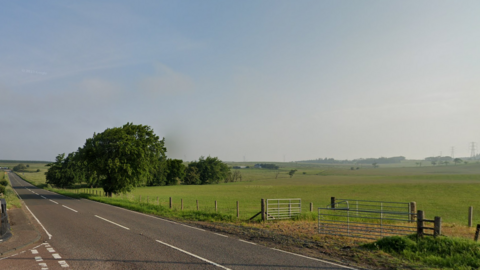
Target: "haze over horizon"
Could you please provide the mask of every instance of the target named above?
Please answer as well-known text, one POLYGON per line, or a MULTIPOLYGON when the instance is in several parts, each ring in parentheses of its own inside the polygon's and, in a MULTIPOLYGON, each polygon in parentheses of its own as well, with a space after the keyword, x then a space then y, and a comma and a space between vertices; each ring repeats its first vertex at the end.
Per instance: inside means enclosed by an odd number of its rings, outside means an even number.
POLYGON ((166 137, 167 157, 194 160, 202 156, 216 156, 226 161, 291 161, 324 158, 346 159, 401 156, 413 159, 450 154, 453 146, 455 158, 470 156, 470 143, 480 141, 480 126, 476 120, 480 112, 480 34, 480 1, 288 1, 278 0, 200 1, 84 1, 80 2, 50 1, 4 2, 0 11, 0 159, 23 160, 53 160, 58 154, 76 151, 94 133, 129 122, 151 126, 159 137, 166 137))

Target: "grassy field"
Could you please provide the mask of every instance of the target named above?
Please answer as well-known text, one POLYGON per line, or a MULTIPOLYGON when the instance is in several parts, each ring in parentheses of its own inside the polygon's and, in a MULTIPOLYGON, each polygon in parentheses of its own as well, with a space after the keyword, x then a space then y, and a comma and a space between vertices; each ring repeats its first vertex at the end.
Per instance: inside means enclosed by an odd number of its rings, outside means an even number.
MULTIPOLYGON (((167 205, 170 196, 173 200, 174 207, 179 208, 182 198, 185 210, 196 210, 196 200, 199 201, 200 210, 207 211, 214 211, 214 200, 218 202, 219 213, 236 214, 236 200, 240 205, 240 218, 246 219, 260 212, 260 198, 302 198, 303 212, 309 212, 309 203, 313 202, 315 208, 326 206, 330 201, 330 197, 350 199, 407 202, 413 201, 417 202, 417 208, 426 212, 427 219, 440 215, 445 223, 461 225, 467 225, 467 213, 469 205, 474 207, 474 224, 480 223, 480 164, 476 163, 442 166, 408 167, 411 162, 375 168, 364 166, 357 170, 350 170, 351 165, 336 166, 300 163, 277 163, 281 166, 277 177, 277 171, 261 169, 241 169, 243 181, 225 184, 196 186, 185 186, 139 187, 128 195, 137 199, 141 196, 142 200, 156 203, 157 197, 162 205, 167 205), (292 179, 287 175, 288 171, 293 168, 298 170, 292 179)), ((46 169, 45 164, 32 163, 28 169, 32 172, 19 173, 25 178, 37 184, 45 184, 44 173, 46 169), (34 172, 39 168, 41 172, 34 172)), ((17 164, 0 163, 0 166, 8 166, 12 167, 17 164)), ((252 167, 253 163, 240 163, 252 167)))
MULTIPOLYGON (((4 197, 7 203, 7 209, 17 208, 21 208, 21 203, 15 192, 11 186, 12 185, 8 185, 5 192, 4 197)), ((0 179, 7 179, 8 181, 8 176, 4 171, 0 170, 0 179)))

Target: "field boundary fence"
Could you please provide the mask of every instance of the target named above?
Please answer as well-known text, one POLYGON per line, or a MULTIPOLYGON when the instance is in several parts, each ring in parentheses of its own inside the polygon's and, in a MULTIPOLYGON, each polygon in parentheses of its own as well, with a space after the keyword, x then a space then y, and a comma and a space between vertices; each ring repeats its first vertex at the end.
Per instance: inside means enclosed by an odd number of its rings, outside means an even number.
POLYGON ((403 235, 413 234, 417 232, 417 224, 413 221, 416 215, 412 208, 416 208, 415 203, 372 201, 360 200, 338 199, 332 197, 330 204, 323 208, 318 208, 318 232, 321 234, 369 239, 375 240, 386 236, 403 235))

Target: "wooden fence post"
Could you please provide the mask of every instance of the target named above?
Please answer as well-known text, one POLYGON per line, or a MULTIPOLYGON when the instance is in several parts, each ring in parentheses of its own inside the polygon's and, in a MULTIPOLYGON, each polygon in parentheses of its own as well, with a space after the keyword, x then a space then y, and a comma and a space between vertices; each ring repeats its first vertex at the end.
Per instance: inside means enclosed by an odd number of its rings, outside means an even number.
POLYGON ((183 212, 183 199, 181 199, 181 209, 183 212))
POLYGON ((477 242, 479 237, 480 229, 480 224, 477 224, 476 233, 475 231, 474 241, 475 241, 477 242))
POLYGON ((215 199, 215 211, 216 213, 218 208, 217 207, 217 201, 215 199))
POLYGON ((442 222, 441 217, 435 217, 434 220, 434 237, 439 236, 440 236, 442 232, 441 230, 441 226, 442 222))
POLYGON ((313 202, 310 202, 310 212, 313 212, 313 202))
POLYGON ((236 202, 237 208, 237 218, 239 218, 239 201, 236 202))
POLYGON ((418 210, 417 213, 417 236, 419 237, 423 237, 424 233, 424 228, 423 230, 424 224, 424 211, 418 210))
POLYGON ((335 197, 331 197, 331 208, 335 208, 336 206, 335 205, 336 201, 335 197))
POLYGON ((197 199, 196 201, 196 206, 198 212, 199 210, 199 203, 197 199))
POLYGON ((261 200, 261 214, 263 223, 265 220, 265 216, 266 218, 265 213, 265 202, 263 198, 261 200))
POLYGON ((170 197, 169 200, 169 208, 172 209, 172 197, 170 197))
POLYGON ((471 206, 469 207, 468 220, 468 227, 472 227, 473 225, 473 206, 471 206))
POLYGON ((410 216, 410 220, 411 222, 415 222, 415 214, 417 211, 416 202, 410 202, 410 214, 411 212, 410 216))

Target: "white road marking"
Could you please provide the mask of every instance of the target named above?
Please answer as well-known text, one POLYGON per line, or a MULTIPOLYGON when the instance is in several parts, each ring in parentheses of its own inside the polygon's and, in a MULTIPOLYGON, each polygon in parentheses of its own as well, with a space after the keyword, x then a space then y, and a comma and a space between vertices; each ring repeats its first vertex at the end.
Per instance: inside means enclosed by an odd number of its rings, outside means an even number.
MULTIPOLYGON (((52 237, 53 236, 49 233, 48 232, 45 228, 40 222, 30 209, 28 207, 26 204, 27 203, 24 203, 26 208, 27 208, 27 209, 32 215, 35 219, 45 231, 46 233, 49 237, 50 240, 52 237)), ((14 190, 15 192, 19 198, 21 198, 18 193, 17 193, 15 189, 14 190)))
POLYGON ((56 254, 52 254, 52 256, 56 259, 61 259, 61 257, 57 252, 56 254))
POLYGON ((224 237, 229 237, 227 236, 222 234, 214 233, 214 234, 224 237))
POLYGON ((52 248, 47 248, 47 252, 48 250, 51 254, 52 253, 56 251, 52 248))
POLYGON ((64 205, 61 205, 64 207, 72 211, 77 212, 78 212, 78 211, 68 207, 64 205))
POLYGON ((44 199, 48 199, 46 197, 42 196, 40 196, 44 199))
POLYGON ((35 249, 31 250, 32 254, 36 254, 40 253, 36 250, 35 249))
POLYGON ((184 224, 180 224, 180 225, 191 228, 202 231, 206 231, 205 230, 198 228, 190 226, 184 224))
POLYGON ((254 245, 258 245, 255 243, 251 242, 239 239, 239 241, 250 244, 254 245))
POLYGON ((168 244, 158 240, 155 240, 158 242, 162 244, 172 248, 189 255, 206 262, 216 266, 227 270, 232 270, 221 265, 206 259, 199 256, 186 251, 174 246, 168 244))
POLYGON ((63 267, 65 268, 68 267, 70 266, 65 262, 67 261, 58 261, 62 268, 63 267))
POLYGON ((52 200, 48 200, 56 204, 60 204, 57 202, 52 200))
POLYGON ((42 261, 44 260, 39 256, 38 256, 36 257, 35 258, 35 259, 37 262, 42 261))
POLYGON ((45 263, 40 263, 38 264, 42 267, 47 267, 47 264, 45 263))
POLYGON ((306 256, 294 253, 281 250, 273 248, 270 248, 273 250, 282 252, 293 255, 317 261, 329 264, 340 267, 347 269, 358 270, 358 269, 342 265, 319 259, 306 256))
POLYGON ((118 226, 128 230, 130 230, 130 229, 124 226, 123 226, 111 221, 96 215, 94 216, 96 217, 106 221, 118 226))

